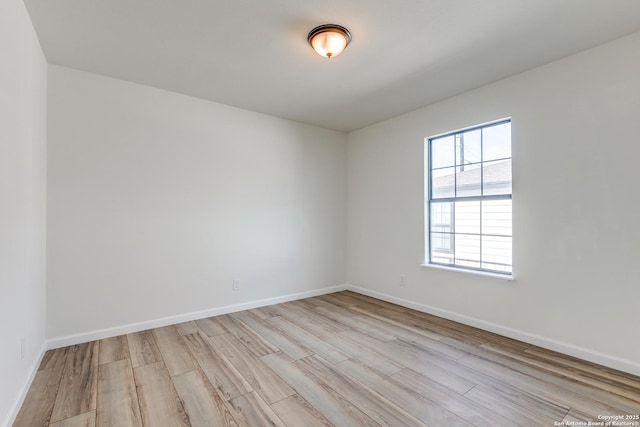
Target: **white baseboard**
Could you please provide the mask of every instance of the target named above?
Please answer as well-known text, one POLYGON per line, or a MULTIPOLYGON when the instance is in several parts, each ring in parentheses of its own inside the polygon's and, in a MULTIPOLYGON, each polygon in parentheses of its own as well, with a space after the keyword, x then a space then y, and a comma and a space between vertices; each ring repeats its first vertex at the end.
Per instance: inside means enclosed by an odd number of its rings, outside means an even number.
POLYGON ((44 356, 46 349, 44 342, 43 345, 38 356, 33 362, 29 370, 29 374, 22 386, 19 393, 10 407, 5 419, 0 423, 0 427, 10 427, 14 422, 24 401, 28 391, 33 381, 44 356))
POLYGON ((326 294, 346 290, 347 285, 336 286, 307 291, 276 297, 213 308, 184 314, 177 315, 141 322, 114 327, 58 337, 51 338, 46 341, 46 349, 48 350, 116 336, 170 325, 245 310, 326 294))
MULTIPOLYGON (((592 362, 640 376, 640 363, 538 335, 518 330, 490 322, 435 307, 400 298, 387 294, 347 284, 320 289, 219 307, 147 321, 48 339, 45 344, 45 350, 53 349, 86 342, 193 320, 291 301, 345 290, 349 290, 365 295, 478 328, 592 362)), ((18 410, 35 374, 40 361, 38 361, 20 396, 18 410)), ((40 360, 44 354, 43 350, 40 360)))
POLYGON ((640 376, 640 363, 599 352, 539 335, 525 332, 475 318, 397 297, 387 294, 347 284, 346 288, 351 291, 395 304, 478 328, 504 336, 568 355, 591 362, 636 375, 640 376))

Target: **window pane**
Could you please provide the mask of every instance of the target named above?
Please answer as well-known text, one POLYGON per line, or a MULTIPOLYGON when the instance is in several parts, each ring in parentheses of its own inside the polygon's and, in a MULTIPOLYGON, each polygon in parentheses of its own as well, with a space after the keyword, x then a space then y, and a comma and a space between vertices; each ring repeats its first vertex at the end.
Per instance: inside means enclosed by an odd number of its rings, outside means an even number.
POLYGON ((454 135, 431 140, 431 168, 434 169, 444 167, 455 166, 455 144, 454 135))
POLYGON ((511 159, 505 160, 483 163, 483 195, 495 195, 512 194, 512 178, 511 159))
POLYGON ((453 264, 453 235, 449 233, 431 233, 431 261, 433 262, 447 264, 453 264))
POLYGON ((455 264, 458 265, 476 268, 480 268, 480 236, 476 235, 468 235, 454 234, 455 242, 455 264))
POLYGON ((449 167, 451 168, 440 169, 432 171, 432 198, 438 198, 455 197, 455 167, 449 167))
POLYGON ((511 123, 507 122, 502 124, 488 127, 482 129, 483 135, 483 161, 488 161, 507 158, 511 158, 511 123))
POLYGON ((512 237, 482 236, 482 268, 509 273, 512 271, 511 261, 512 257, 512 237))
POLYGON ((453 202, 433 202, 431 205, 431 215, 430 219, 431 223, 431 230, 435 232, 453 232, 453 202))
POLYGON ((470 201, 466 202, 455 202, 455 232, 459 233, 480 234, 480 201, 470 201))
POLYGON ((482 201, 482 234, 498 235, 507 236, 512 236, 512 200, 508 199, 509 200, 498 200, 482 201))
POLYGON ((464 166, 470 163, 477 163, 482 161, 481 156, 481 129, 476 129, 476 130, 464 132, 456 135, 456 165, 464 166))
POLYGON ((456 197, 475 196, 481 195, 481 165, 478 164, 464 167, 462 166, 457 167, 456 182, 456 197))
POLYGON ((499 124, 489 124, 469 130, 453 132, 448 135, 429 139, 427 145, 428 167, 425 171, 428 180, 427 185, 428 230, 426 235, 429 246, 428 250, 430 262, 463 268, 484 270, 509 274, 512 270, 512 200, 511 122, 504 122, 499 124))

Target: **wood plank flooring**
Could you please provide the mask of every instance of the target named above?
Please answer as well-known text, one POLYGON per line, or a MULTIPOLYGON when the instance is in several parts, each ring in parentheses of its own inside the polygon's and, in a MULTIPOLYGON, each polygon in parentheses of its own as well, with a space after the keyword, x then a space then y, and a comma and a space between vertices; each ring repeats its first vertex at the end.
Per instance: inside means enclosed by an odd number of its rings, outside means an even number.
POLYGON ((550 426, 600 420, 597 416, 628 415, 639 425, 640 403, 640 378, 507 338, 351 292, 340 292, 96 341, 46 352, 14 426, 78 427, 83 426, 291 426, 296 427, 333 426, 550 426))

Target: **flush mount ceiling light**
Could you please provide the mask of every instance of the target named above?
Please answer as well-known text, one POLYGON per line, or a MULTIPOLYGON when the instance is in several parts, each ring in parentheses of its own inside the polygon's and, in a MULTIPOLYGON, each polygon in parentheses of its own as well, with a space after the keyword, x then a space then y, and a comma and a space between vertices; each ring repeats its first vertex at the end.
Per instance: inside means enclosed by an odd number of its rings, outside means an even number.
POLYGON ((331 58, 340 54, 350 42, 352 38, 351 34, 348 29, 339 25, 331 24, 325 24, 312 29, 309 33, 307 39, 309 43, 318 54, 327 58, 331 58))

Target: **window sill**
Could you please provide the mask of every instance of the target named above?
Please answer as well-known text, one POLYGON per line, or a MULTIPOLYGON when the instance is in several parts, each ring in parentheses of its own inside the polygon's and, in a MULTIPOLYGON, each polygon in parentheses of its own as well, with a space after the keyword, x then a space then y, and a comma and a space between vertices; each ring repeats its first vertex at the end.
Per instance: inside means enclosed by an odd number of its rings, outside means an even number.
POLYGON ((513 274, 509 275, 502 274, 483 271, 471 270, 469 269, 450 267, 442 265, 432 264, 422 264, 421 266, 426 268, 430 268, 449 271, 474 275, 495 278, 507 281, 515 281, 513 274))

